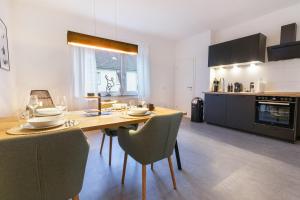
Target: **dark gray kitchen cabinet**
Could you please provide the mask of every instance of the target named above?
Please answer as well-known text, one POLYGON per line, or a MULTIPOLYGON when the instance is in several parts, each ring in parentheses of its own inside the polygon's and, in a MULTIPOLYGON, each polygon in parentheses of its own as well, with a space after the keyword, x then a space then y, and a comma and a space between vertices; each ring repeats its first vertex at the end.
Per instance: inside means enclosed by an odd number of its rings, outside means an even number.
POLYGON ((208 66, 211 67, 223 65, 230 65, 234 64, 251 62, 256 61, 265 62, 266 37, 264 34, 259 33, 256 34, 237 39, 209 46, 208 66))
POLYGON ((300 138, 300 98, 297 98, 295 115, 294 118, 294 123, 296 123, 296 127, 292 129, 270 125, 263 124, 255 122, 256 106, 256 95, 247 94, 232 94, 206 93, 205 96, 204 107, 204 111, 205 121, 208 123, 245 131, 257 134, 264 135, 280 139, 289 141, 294 143, 296 141, 296 137, 300 138))
POLYGON ((226 95, 212 94, 206 94, 205 97, 205 107, 204 114, 206 122, 219 125, 225 126, 226 124, 226 95))
POLYGON ((254 125, 255 117, 255 96, 241 95, 227 95, 226 98, 227 98, 226 103, 226 111, 227 109, 226 116, 226 125, 229 127, 242 130, 248 131, 252 131, 254 125))
POLYGON ((224 63, 232 63, 232 51, 233 45, 232 47, 231 43, 223 43, 219 44, 213 45, 209 47, 209 66, 217 66, 224 65, 224 63))

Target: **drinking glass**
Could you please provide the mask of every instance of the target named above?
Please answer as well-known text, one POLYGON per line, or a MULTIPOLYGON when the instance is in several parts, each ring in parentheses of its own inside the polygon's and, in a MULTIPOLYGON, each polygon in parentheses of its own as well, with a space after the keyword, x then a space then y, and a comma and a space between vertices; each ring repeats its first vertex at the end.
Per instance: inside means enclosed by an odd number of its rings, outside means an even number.
POLYGON ((38 98, 38 96, 36 95, 31 95, 29 100, 28 107, 32 110, 32 114, 34 118, 35 116, 36 109, 40 106, 40 104, 38 98))
POLYGON ((19 108, 17 115, 19 122, 27 121, 29 118, 30 117, 29 110, 27 110, 23 108, 21 108, 20 110, 19 108))
POLYGON ((130 100, 129 103, 129 110, 130 110, 136 106, 135 103, 135 101, 134 100, 130 100))
POLYGON ((56 108, 62 111, 67 111, 67 100, 66 96, 59 97, 59 96, 57 97, 56 108))
POLYGON ((146 107, 146 102, 143 98, 139 98, 138 105, 140 107, 146 107))

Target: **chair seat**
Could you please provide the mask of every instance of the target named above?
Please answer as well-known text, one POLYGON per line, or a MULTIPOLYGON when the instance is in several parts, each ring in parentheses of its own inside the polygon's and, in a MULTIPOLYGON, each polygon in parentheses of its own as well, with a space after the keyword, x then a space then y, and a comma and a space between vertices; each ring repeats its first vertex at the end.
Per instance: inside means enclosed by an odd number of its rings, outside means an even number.
MULTIPOLYGON (((114 137, 118 135, 118 128, 108 128, 104 129, 104 131, 107 136, 111 136, 114 137)), ((128 129, 136 130, 138 126, 138 124, 130 124, 132 125, 124 126, 128 129)))
POLYGON ((113 137, 117 136, 117 129, 113 129, 107 128, 108 129, 104 129, 105 134, 108 136, 112 136, 113 137))

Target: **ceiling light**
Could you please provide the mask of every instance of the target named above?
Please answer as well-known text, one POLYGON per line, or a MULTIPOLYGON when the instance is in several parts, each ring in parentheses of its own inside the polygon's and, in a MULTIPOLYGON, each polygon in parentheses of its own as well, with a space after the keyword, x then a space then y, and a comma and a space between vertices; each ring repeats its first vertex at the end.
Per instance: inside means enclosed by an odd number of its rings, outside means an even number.
POLYGON ((240 67, 239 68, 237 64, 235 64, 234 66, 233 64, 232 72, 235 74, 239 74, 241 70, 240 67))
MULTIPOLYGON (((136 44, 132 44, 115 40, 114 40, 98 37, 70 31, 68 31, 67 34, 67 43, 70 45, 89 48, 96 49, 113 52, 133 55, 137 55, 138 53, 138 47, 136 44)), ((97 26, 96 5, 96 0, 93 0, 93 6, 94 28, 94 35, 97 35, 97 26)), ((115 0, 115 39, 117 38, 117 20, 118 0, 115 0)))
POLYGON ((127 43, 119 41, 107 39, 79 33, 68 31, 67 36, 67 40, 69 45, 70 45, 89 48, 103 50, 108 51, 133 55, 137 55, 138 51, 138 45, 134 44, 127 43))
POLYGON ((258 66, 256 64, 252 63, 248 68, 248 72, 253 74, 253 73, 257 72, 258 68, 258 66))

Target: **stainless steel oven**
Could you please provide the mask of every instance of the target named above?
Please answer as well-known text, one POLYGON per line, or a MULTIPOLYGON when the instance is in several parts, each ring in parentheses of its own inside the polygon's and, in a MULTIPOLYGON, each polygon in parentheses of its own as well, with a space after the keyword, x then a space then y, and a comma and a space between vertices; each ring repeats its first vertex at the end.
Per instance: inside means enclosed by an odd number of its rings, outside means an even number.
POLYGON ((295 106, 296 98, 291 97, 261 96, 257 96, 256 99, 256 117, 255 119, 256 123, 264 124, 274 126, 282 127, 292 129, 294 129, 294 124, 295 106))

